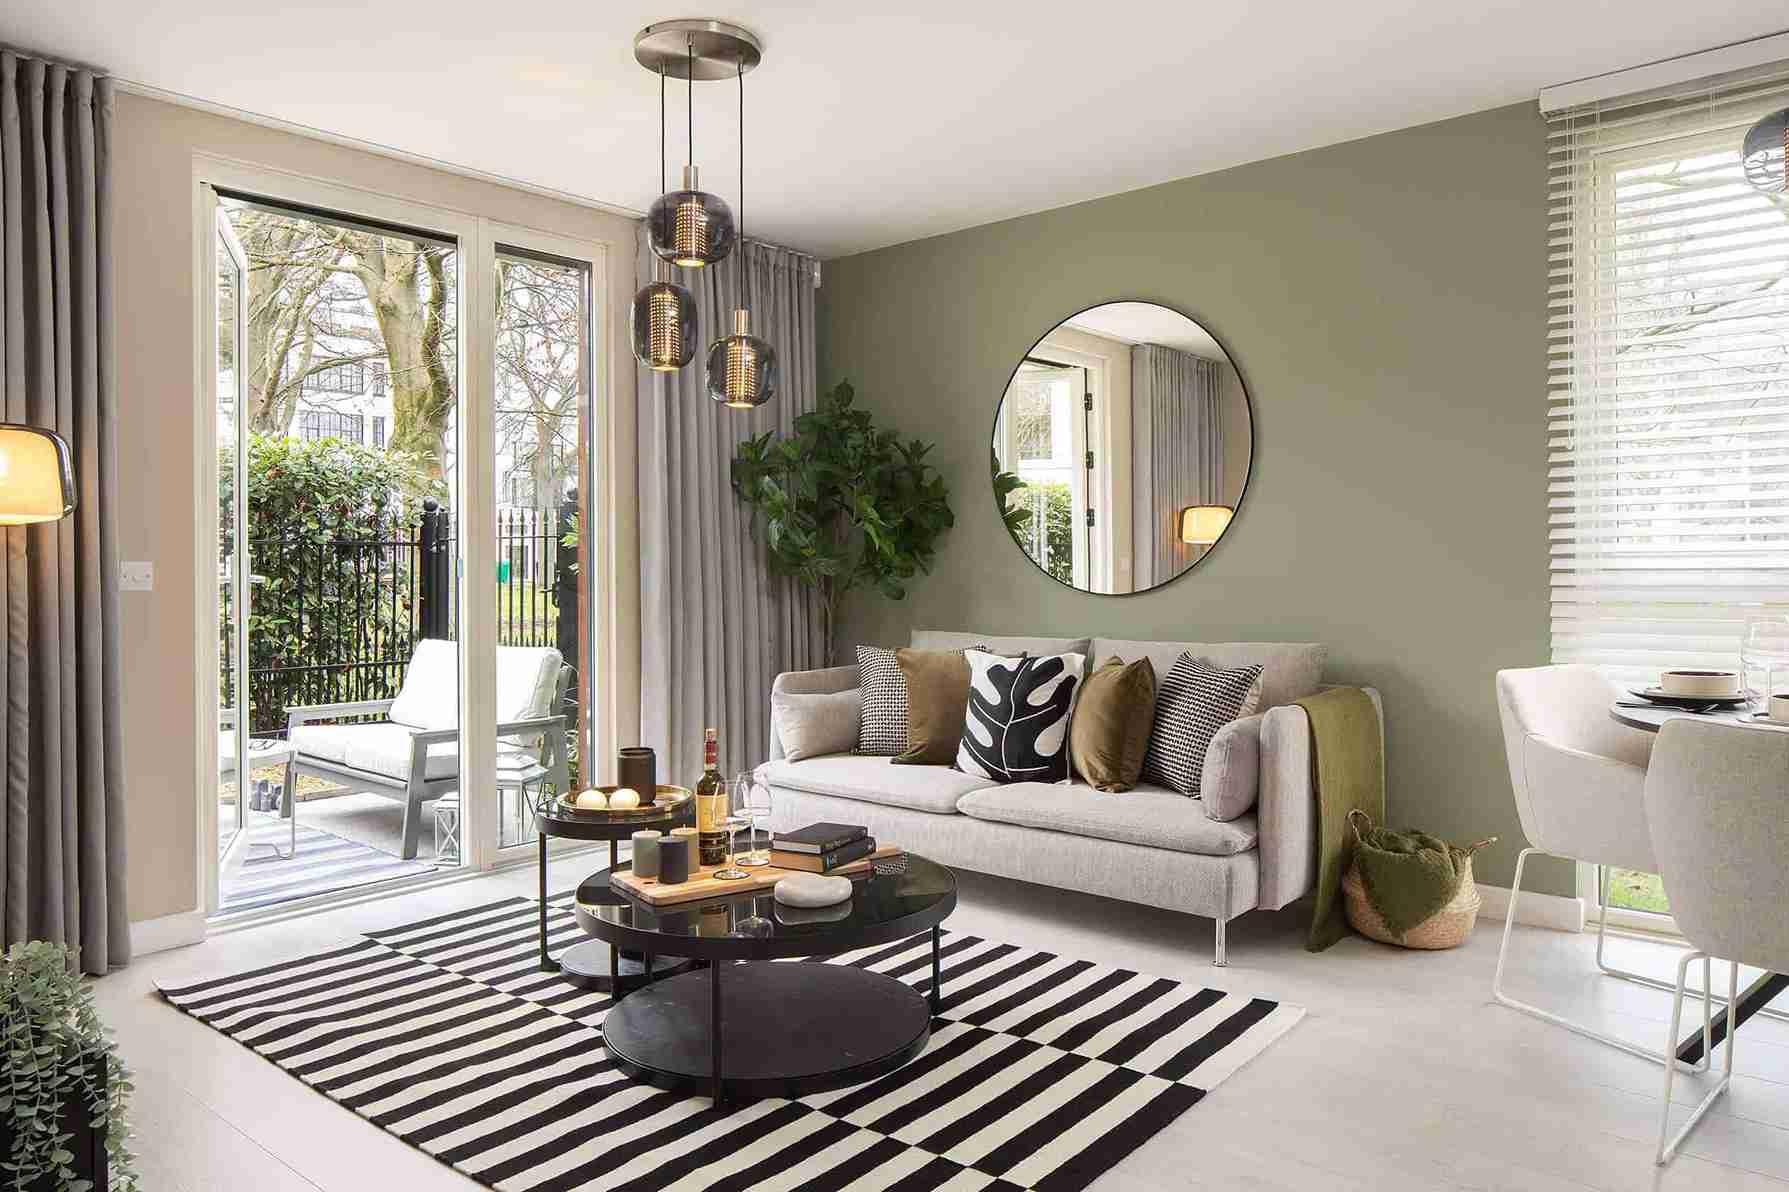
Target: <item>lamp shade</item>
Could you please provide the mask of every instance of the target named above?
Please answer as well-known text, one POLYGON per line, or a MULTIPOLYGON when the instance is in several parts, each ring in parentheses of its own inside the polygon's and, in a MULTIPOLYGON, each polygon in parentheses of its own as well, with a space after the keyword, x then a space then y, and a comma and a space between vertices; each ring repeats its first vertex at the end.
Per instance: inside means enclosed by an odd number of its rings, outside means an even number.
POLYGON ((1789 109, 1783 109, 1763 118, 1749 129, 1743 140, 1743 168, 1749 185, 1768 195, 1789 192, 1789 109))
POLYGON ((696 167, 685 167, 684 188, 661 195, 650 207, 646 219, 650 247, 658 257, 682 268, 699 268, 722 261, 733 250, 736 229, 733 214, 720 196, 698 189, 696 167))
POLYGON ((9 526, 56 521, 72 512, 76 504, 70 452, 64 440, 52 431, 20 424, 0 423, 0 525, 9 526))
POLYGON ((686 288, 668 281, 652 281, 637 293, 632 304, 630 319, 634 354, 638 360, 654 371, 667 372, 677 371, 692 360, 696 348, 697 318, 694 298, 686 288))
POLYGON ((733 334, 717 340, 711 345, 707 361, 707 391, 711 399, 734 409, 751 409, 764 405, 774 396, 777 380, 777 355, 769 343, 750 333, 749 314, 744 308, 735 311, 735 328, 733 334))
POLYGON ((1234 511, 1232 507, 1221 505, 1195 505, 1183 508, 1180 515, 1180 538, 1183 543, 1208 546, 1214 544, 1222 535, 1232 519, 1234 511))

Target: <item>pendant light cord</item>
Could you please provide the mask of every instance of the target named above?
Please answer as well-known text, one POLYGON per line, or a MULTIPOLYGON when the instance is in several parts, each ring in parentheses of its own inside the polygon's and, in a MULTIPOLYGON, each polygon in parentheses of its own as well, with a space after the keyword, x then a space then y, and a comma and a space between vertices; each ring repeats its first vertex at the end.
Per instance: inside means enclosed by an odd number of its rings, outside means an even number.
POLYGON ((659 191, 662 196, 667 189, 666 144, 666 87, 664 67, 662 61, 658 70, 660 85, 660 179, 659 191))
POLYGON ((736 63, 739 93, 738 97, 739 119, 739 183, 738 196, 739 212, 737 221, 739 257, 737 264, 738 273, 739 309, 748 310, 746 275, 746 246, 744 216, 744 133, 745 127, 743 81, 743 54, 736 63))
POLYGON ((694 71, 693 34, 686 39, 687 67, 686 107, 687 125, 687 165, 693 166, 693 93, 694 71))

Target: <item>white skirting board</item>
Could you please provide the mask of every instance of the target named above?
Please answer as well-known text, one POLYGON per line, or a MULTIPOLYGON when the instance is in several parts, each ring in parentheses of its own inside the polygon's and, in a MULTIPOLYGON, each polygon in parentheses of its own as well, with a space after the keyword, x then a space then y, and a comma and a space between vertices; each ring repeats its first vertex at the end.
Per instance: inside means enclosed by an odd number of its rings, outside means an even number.
MULTIPOLYGON (((1571 932, 1580 932, 1585 929, 1586 917, 1583 903, 1579 898, 1545 894, 1524 890, 1518 903, 1518 923, 1571 932)), ((1511 895, 1510 888, 1478 883, 1476 887, 1482 901, 1480 918, 1501 921, 1506 917, 1511 895)))
POLYGON ((195 910, 153 919, 133 922, 130 926, 132 957, 139 957, 200 942, 206 936, 206 920, 203 911, 195 910))

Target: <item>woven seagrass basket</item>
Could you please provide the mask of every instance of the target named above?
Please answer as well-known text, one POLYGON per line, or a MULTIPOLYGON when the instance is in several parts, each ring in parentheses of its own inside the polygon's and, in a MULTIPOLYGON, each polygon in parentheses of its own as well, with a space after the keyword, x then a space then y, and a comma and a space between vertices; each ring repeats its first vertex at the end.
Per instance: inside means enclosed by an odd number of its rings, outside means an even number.
MULTIPOLYGON (((1341 882, 1346 919, 1357 932, 1380 942, 1414 949, 1435 950, 1454 948, 1465 942, 1472 930, 1482 903, 1473 878, 1471 855, 1494 842, 1495 837, 1464 847, 1467 855, 1462 861, 1460 886, 1453 899, 1429 918, 1414 926, 1400 938, 1391 931, 1369 901, 1356 863, 1351 863, 1341 882)), ((1358 846, 1360 829, 1355 819, 1357 815, 1371 827, 1371 820, 1357 809, 1349 813, 1348 822, 1358 846)))

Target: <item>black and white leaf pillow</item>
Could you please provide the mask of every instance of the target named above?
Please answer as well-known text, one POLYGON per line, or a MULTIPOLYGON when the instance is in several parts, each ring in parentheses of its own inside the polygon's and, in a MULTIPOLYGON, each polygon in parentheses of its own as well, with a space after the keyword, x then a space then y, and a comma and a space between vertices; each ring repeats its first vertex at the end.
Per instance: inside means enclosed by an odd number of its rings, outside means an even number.
POLYGON ((1142 782, 1168 787, 1182 794, 1199 797, 1202 770, 1209 742, 1221 728, 1242 716, 1252 714, 1260 697, 1261 664, 1220 670, 1183 651, 1159 686, 1152 730, 1141 773, 1142 782))
POLYGON ((1084 655, 1070 654, 1010 659, 975 649, 965 652, 971 671, 969 698, 955 768, 1002 783, 1066 781, 1068 774, 1067 736, 1073 705, 1084 664, 1084 655))

